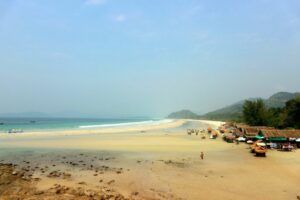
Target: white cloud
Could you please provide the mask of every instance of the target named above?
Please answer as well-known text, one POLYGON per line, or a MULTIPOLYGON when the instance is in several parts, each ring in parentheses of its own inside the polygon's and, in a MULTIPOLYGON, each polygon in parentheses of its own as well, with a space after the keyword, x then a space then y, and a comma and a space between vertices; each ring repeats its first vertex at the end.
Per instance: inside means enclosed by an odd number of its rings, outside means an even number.
POLYGON ((122 22, 126 20, 126 16, 124 15, 118 15, 114 17, 114 20, 118 22, 122 22))
POLYGON ((102 5, 106 3, 106 0, 86 0, 85 3, 87 5, 102 5))

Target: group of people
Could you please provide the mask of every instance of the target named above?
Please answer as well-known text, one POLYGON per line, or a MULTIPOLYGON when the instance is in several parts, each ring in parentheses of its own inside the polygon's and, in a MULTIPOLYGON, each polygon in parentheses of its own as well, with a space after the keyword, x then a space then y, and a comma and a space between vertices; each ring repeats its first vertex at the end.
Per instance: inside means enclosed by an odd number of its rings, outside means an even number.
POLYGON ((187 133, 188 135, 192 135, 194 132, 196 136, 197 135, 200 133, 204 133, 205 131, 203 128, 202 130, 196 129, 187 129, 187 133))

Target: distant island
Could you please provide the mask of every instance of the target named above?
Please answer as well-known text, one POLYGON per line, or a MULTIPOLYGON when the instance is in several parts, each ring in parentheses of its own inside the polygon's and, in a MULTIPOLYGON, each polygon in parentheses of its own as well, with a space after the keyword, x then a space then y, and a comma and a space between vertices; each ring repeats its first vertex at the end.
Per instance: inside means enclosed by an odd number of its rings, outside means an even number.
POLYGON ((198 119, 199 117, 200 116, 196 114, 189 110, 182 110, 180 111, 174 112, 167 116, 169 117, 166 118, 179 119, 198 119))
MULTIPOLYGON (((175 112, 169 114, 167 118, 176 119, 182 118, 183 119, 200 119, 217 120, 221 120, 225 121, 230 120, 238 120, 242 117, 243 109, 243 105, 246 100, 252 100, 261 99, 259 98, 252 98, 240 101, 233 104, 217 110, 207 113, 203 115, 199 115, 189 110, 183 110, 175 112)), ((290 100, 300 96, 299 92, 295 93, 285 92, 278 92, 267 99, 263 99, 263 100, 265 104, 268 108, 280 108, 284 107, 286 102, 290 100)))

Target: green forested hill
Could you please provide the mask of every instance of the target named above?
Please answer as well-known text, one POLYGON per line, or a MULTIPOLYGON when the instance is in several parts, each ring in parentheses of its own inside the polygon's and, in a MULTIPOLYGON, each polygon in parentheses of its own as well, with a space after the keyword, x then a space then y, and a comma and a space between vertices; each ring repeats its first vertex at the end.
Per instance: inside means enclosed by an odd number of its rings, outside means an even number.
MULTIPOLYGON (((238 102, 220 109, 216 110, 200 116, 188 110, 183 110, 176 112, 171 113, 168 117, 168 118, 172 118, 174 119, 178 118, 187 119, 201 119, 222 120, 237 120, 241 119, 243 110, 243 105, 246 100, 243 100, 238 102)), ((271 96, 267 99, 263 99, 265 104, 269 108, 273 107, 277 108, 280 107, 284 107, 286 102, 297 97, 298 96, 300 96, 300 93, 279 92, 271 96)), ((252 98, 250 99, 246 99, 249 100, 255 100, 259 98, 252 98)))
MULTIPOLYGON (((228 120, 233 119, 238 120, 242 115, 243 109, 243 105, 245 101, 246 100, 241 101, 226 107, 213 111, 201 116, 201 118, 207 119, 220 120, 228 120)), ((263 99, 265 103, 268 108, 275 107, 284 107, 286 102, 290 100, 295 98, 296 96, 300 96, 300 93, 279 92, 273 95, 267 99, 263 99)), ((250 100, 255 100, 253 99, 247 99, 250 100)))
POLYGON ((167 118, 176 119, 198 119, 199 117, 198 115, 188 110, 182 110, 180 111, 171 113, 167 118))

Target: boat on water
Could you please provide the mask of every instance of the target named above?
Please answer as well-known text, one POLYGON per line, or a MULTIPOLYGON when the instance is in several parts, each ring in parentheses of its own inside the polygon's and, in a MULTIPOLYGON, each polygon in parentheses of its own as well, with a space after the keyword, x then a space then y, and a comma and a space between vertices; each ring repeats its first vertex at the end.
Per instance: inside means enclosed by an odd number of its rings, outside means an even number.
POLYGON ((36 121, 35 120, 31 120, 30 123, 36 123, 36 121))
POLYGON ((22 133, 25 132, 21 129, 11 129, 7 132, 10 133, 22 133))

